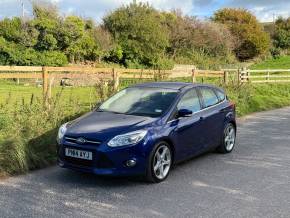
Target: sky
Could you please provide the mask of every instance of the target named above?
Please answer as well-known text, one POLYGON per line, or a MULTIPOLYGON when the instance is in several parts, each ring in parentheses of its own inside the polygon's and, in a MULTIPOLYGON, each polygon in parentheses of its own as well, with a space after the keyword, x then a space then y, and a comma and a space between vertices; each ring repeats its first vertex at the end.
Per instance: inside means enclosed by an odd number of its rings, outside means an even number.
MULTIPOLYGON (((200 18, 207 18, 213 15, 214 11, 226 7, 245 8, 254 13, 261 22, 271 22, 279 16, 288 17, 290 16, 290 0, 135 0, 138 2, 147 2, 156 8, 162 10, 169 11, 173 9, 180 9, 184 14, 196 16, 200 18)), ((47 0, 57 5, 63 15, 73 14, 88 18, 89 17, 93 18, 100 23, 103 16, 120 6, 134 1, 132 0, 47 0)), ((22 12, 21 1, 24 5, 24 11, 26 16, 31 16, 31 0, 0 0, 0 18, 16 16, 21 16, 22 12)))

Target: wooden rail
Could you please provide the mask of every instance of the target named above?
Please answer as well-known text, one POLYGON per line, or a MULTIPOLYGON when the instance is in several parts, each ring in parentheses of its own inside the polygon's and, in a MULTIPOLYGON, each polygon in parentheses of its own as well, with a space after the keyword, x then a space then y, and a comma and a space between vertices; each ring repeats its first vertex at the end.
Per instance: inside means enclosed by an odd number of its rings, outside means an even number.
POLYGON ((43 83, 43 94, 45 102, 49 98, 51 89, 51 84, 50 80, 64 78, 75 78, 76 72, 81 79, 86 74, 96 75, 97 78, 108 79, 112 80, 114 89, 119 90, 120 78, 129 79, 152 79, 156 80, 161 79, 170 79, 186 77, 191 77, 193 82, 195 82, 197 77, 204 77, 223 78, 225 83, 227 83, 228 72, 226 71, 198 70, 194 69, 190 70, 163 70, 141 69, 108 68, 79 67, 42 67, 38 66, 34 67, 26 66, 0 66, 0 79, 42 79, 43 83))
POLYGON ((259 70, 255 70, 243 69, 240 73, 240 81, 243 83, 286 83, 290 82, 290 69, 275 69, 259 70))

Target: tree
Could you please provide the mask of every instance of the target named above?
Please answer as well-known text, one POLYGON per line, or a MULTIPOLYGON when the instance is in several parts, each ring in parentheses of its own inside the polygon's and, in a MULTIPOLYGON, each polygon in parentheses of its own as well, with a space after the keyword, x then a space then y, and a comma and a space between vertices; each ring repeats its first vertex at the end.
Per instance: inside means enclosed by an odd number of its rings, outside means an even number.
POLYGON ((236 56, 241 60, 245 60, 253 58, 265 53, 269 50, 270 44, 270 38, 268 34, 264 31, 262 26, 259 23, 254 15, 253 15, 248 11, 244 9, 236 9, 226 8, 218 11, 214 14, 213 21, 226 25, 234 36, 235 36, 237 40, 236 42, 238 46, 235 50, 236 56))
POLYGON ((60 47, 64 50, 70 46, 70 45, 83 37, 85 30, 85 25, 84 21, 80 18, 76 16, 69 16, 65 18, 65 19, 61 24, 58 30, 59 30, 59 35, 60 47))
POLYGON ((278 48, 285 49, 289 49, 290 47, 290 17, 286 19, 283 19, 281 16, 275 23, 275 30, 273 38, 274 42, 274 45, 278 48))
POLYGON ((232 54, 234 47, 234 38, 229 30, 224 25, 215 23, 210 21, 201 21, 194 17, 184 16, 178 11, 171 12, 162 12, 162 23, 167 27, 169 34, 169 42, 168 53, 172 59, 173 59, 177 62, 182 63, 194 64, 204 68, 211 67, 206 62, 210 63, 214 62, 206 59, 216 60, 216 62, 227 63, 231 63, 235 61, 235 59, 232 54))
MULTIPOLYGON (((110 52, 115 49, 116 46, 111 35, 109 31, 107 31, 104 27, 100 26, 98 26, 91 30, 91 34, 95 41, 98 48, 98 62, 100 63, 102 58, 103 58, 110 55, 110 52)), ((120 57, 119 61, 122 57, 118 56, 120 57)))
POLYGON ((163 25, 165 25, 168 30, 169 36, 169 42, 168 51, 170 56, 174 59, 176 56, 181 55, 188 50, 192 50, 194 46, 194 41, 193 36, 194 32, 193 23, 193 19, 189 17, 183 17, 180 12, 176 11, 175 12, 169 13, 163 12, 162 15, 163 21, 163 25))
POLYGON ((123 58, 122 63, 127 66, 140 64, 148 66, 154 66, 163 55, 165 54, 166 48, 169 44, 167 30, 161 23, 158 11, 146 4, 139 4, 133 3, 129 5, 121 7, 104 18, 104 24, 118 44, 119 44, 123 52, 123 58))
POLYGON ((49 50, 53 50, 57 49, 57 28, 59 25, 60 19, 58 15, 58 11, 57 8, 50 4, 40 3, 35 3, 37 2, 33 3, 33 10, 34 18, 31 23, 39 33, 37 43, 35 46, 37 50, 42 51, 49 50))

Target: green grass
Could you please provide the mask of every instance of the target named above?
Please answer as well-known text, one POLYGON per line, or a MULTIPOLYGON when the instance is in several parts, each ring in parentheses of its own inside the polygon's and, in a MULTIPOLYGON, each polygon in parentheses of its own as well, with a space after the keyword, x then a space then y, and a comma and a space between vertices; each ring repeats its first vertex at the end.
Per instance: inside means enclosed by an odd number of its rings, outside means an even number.
POLYGON ((273 69, 290 69, 290 56, 282 56, 275 59, 274 58, 266 60, 262 62, 255 64, 250 67, 252 69, 262 70, 273 69))
MULTIPOLYGON (((20 173, 24 173, 30 170, 41 168, 55 163, 56 158, 55 147, 55 140, 59 125, 89 111, 100 99, 113 94, 109 91, 102 97, 100 93, 100 87, 69 87, 63 88, 57 87, 53 89, 53 95, 50 110, 45 110, 42 103, 42 91, 41 87, 17 85, 13 82, 8 80, 6 81, 2 80, 0 83, 0 175, 7 174, 12 175, 20 173)), ((238 116, 242 116, 254 112, 272 109, 290 105, 290 84, 259 84, 253 85, 249 84, 245 84, 238 86, 233 83, 225 87, 230 99, 236 103, 238 116)), ((121 89, 136 83, 145 82, 150 80, 136 80, 129 79, 120 81, 121 89)), ((204 82, 211 83, 222 86, 220 79, 205 79, 204 82)), ((190 78, 179 78, 178 81, 190 82, 190 78)), ((200 77, 197 82, 203 82, 200 77)))

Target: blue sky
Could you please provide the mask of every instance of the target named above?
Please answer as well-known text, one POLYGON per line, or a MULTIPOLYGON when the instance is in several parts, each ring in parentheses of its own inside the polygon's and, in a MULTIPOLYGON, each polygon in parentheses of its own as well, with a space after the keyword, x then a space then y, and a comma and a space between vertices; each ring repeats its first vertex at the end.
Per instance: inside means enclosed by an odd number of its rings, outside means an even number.
MULTIPOLYGON (((157 8, 163 10, 180 9, 184 14, 197 16, 201 18, 210 17, 216 9, 226 7, 239 7, 246 8, 254 13, 260 21, 273 21, 273 14, 275 17, 282 16, 286 17, 290 16, 290 0, 137 0, 137 2, 147 2, 157 8)), ((128 4, 134 0, 47 0, 57 5, 63 15, 74 14, 86 17, 92 17, 99 22, 101 22, 101 18, 107 13, 124 4, 128 4)), ((7 17, 17 16, 21 15, 21 2, 23 1, 25 8, 25 13, 27 16, 31 15, 31 0, 0 0, 0 18, 7 17)))

